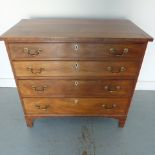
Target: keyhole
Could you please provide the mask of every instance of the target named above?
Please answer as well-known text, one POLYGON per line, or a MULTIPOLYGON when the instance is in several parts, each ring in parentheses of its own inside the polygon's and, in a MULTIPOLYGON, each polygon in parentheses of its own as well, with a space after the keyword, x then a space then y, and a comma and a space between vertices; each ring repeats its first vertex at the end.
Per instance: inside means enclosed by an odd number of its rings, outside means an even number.
POLYGON ((79 64, 77 63, 75 63, 75 68, 78 69, 79 68, 79 64))
POLYGON ((75 86, 78 86, 79 84, 79 82, 77 81, 75 81, 75 86))
POLYGON ((77 44, 74 45, 74 50, 77 51, 78 51, 79 48, 77 44))

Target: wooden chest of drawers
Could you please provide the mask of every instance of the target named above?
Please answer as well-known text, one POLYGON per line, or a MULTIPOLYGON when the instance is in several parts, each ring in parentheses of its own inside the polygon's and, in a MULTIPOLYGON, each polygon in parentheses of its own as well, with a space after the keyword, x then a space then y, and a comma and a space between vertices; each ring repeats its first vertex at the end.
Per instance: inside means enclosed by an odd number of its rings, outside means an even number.
POLYGON ((119 126, 122 127, 124 126, 128 111, 140 69, 143 58, 148 41, 154 40, 147 34, 130 21, 126 20, 103 20, 69 19, 26 19, 21 21, 0 37, 5 42, 18 89, 28 127, 32 127, 34 119, 41 117, 60 116, 99 116, 115 118, 119 120, 119 126))

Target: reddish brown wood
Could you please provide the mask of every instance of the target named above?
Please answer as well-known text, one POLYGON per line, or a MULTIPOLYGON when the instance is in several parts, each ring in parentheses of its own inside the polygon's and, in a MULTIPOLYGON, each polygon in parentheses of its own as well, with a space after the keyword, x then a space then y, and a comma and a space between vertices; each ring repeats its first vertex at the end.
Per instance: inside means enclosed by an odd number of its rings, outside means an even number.
POLYGON ((109 58, 107 59, 130 60, 138 60, 141 56, 144 51, 144 44, 112 44, 92 43, 10 43, 9 45, 11 57, 14 60, 103 60, 109 58))
POLYGON ((23 98, 24 104, 24 106, 26 110, 26 114, 30 115, 43 114, 41 115, 51 114, 54 116, 67 116, 65 115, 72 116, 92 116, 117 115, 121 115, 125 114, 128 106, 128 98, 110 98, 112 99, 106 98, 23 98))
POLYGON ((119 117, 118 122, 119 120, 119 127, 123 128, 125 124, 126 120, 126 116, 121 116, 123 117, 119 117))
POLYGON ((133 80, 84 80, 80 80, 76 79, 78 80, 19 80, 18 82, 20 90, 22 97, 93 97, 91 96, 98 97, 129 97, 130 94, 133 87, 133 80))
POLYGON ((27 126, 28 127, 32 128, 33 126, 33 118, 28 116, 25 116, 25 118, 27 126))
POLYGON ((111 42, 114 41, 118 42, 119 41, 142 42, 152 41, 154 39, 151 37, 134 24, 131 21, 122 19, 104 19, 98 20, 100 19, 23 19, 17 24, 8 31, 1 36, 1 39, 11 42, 49 42, 53 41, 60 42, 87 42, 91 41, 92 42, 107 41, 111 42))
POLYGON ((123 77, 124 76, 131 77, 135 77, 136 73, 138 72, 139 64, 138 62, 113 61, 109 61, 103 61, 56 61, 14 61, 13 63, 17 77, 25 76, 26 77, 31 76, 35 77, 42 76, 46 77, 49 76, 58 76, 63 77, 67 76, 76 77, 86 77, 84 76, 91 77, 93 76, 98 77, 102 77, 115 76, 115 77, 119 76, 123 77), (124 67, 124 70, 120 70, 123 69, 124 67), (109 68, 110 66, 111 70, 109 68))
POLYGON ((154 39, 151 37, 131 22, 127 20, 103 20, 69 19, 31 19, 29 20, 23 20, 0 37, 0 39, 5 41, 9 57, 13 71, 25 115, 26 122, 28 127, 32 127, 34 119, 42 117, 57 116, 101 116, 119 119, 119 126, 124 127, 130 104, 140 69, 148 41, 152 41, 154 39))

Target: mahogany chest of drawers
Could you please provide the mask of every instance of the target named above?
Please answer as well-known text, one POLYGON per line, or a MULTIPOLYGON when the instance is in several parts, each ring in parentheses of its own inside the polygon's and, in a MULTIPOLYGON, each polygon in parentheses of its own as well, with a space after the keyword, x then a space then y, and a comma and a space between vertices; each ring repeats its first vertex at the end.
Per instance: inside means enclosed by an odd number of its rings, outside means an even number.
POLYGON ((148 41, 152 41, 154 39, 151 37, 131 22, 127 20, 122 20, 68 19, 24 19, 1 36, 1 40, 4 40, 10 60, 24 112, 26 121, 28 127, 32 127, 34 119, 42 117, 59 116, 101 116, 119 119, 119 126, 123 127, 125 123, 138 76, 148 41))

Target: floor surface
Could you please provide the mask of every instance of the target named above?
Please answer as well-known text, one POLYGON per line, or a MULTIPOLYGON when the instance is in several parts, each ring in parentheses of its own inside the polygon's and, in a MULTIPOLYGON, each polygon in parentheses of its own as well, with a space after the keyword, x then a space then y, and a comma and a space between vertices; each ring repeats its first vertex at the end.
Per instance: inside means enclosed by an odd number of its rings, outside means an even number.
POLYGON ((14 88, 0 88, 0 155, 155 155, 155 91, 136 91, 134 95, 125 128, 118 128, 118 124, 117 120, 113 119, 101 118, 89 118, 85 117, 81 118, 75 118, 71 117, 67 118, 53 118, 39 119, 35 121, 33 128, 27 128, 24 119, 22 110, 16 89, 14 88))

